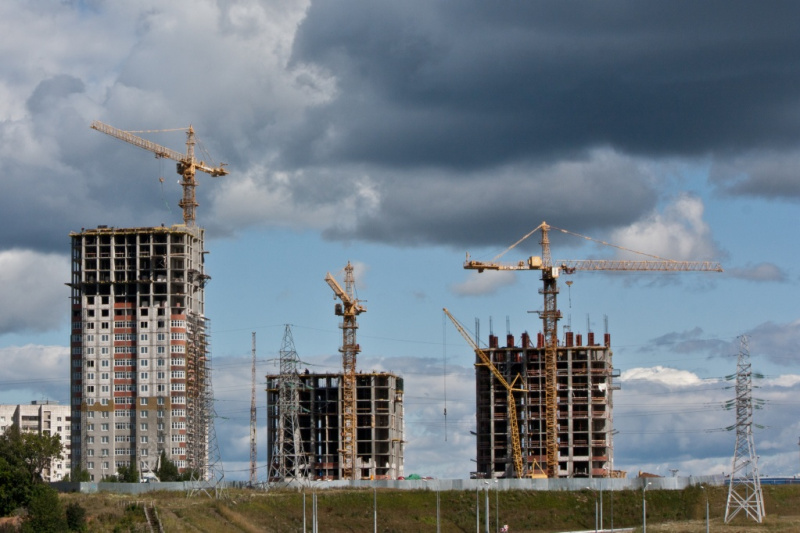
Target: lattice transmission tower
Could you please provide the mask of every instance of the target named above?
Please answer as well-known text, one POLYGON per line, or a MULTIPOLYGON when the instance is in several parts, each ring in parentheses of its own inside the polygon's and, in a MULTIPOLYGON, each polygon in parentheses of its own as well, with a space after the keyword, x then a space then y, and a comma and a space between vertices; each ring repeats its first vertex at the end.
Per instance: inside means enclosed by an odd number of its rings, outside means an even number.
POLYGON ((735 391, 736 395, 735 404, 737 418, 735 427, 736 431, 736 442, 730 478, 725 517, 725 523, 730 522, 741 510, 756 522, 761 523, 765 513, 752 429, 753 418, 752 375, 747 336, 741 336, 737 366, 735 391))
POLYGON ((291 327, 287 324, 285 328, 280 356, 280 380, 278 384, 277 421, 277 429, 273 442, 272 451, 269 463, 269 481, 281 481, 286 482, 299 481, 305 479, 309 476, 309 466, 308 459, 303 450, 299 419, 300 409, 300 391, 303 386, 298 371, 300 361, 294 345, 291 327))

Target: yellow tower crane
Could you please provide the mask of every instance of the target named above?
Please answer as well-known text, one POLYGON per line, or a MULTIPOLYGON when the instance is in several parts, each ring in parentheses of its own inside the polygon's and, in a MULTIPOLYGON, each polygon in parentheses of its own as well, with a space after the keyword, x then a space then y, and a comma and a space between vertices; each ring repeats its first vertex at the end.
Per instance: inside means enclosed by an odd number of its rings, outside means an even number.
MULTIPOLYGON (((525 469, 523 464, 518 420, 514 395, 514 391, 524 392, 524 389, 518 388, 514 388, 514 385, 521 376, 517 375, 510 384, 499 370, 498 370, 489 357, 470 336, 465 329, 453 316, 445 307, 444 312, 464 338, 471 346, 481 361, 481 365, 486 366, 507 391, 507 410, 508 426, 511 432, 512 458, 514 463, 515 477, 522 477, 526 475, 525 469)), ((534 468, 530 475, 533 477, 538 477, 536 470, 537 465, 534 458, 534 468)))
POLYGON ((546 471, 548 479, 558 477, 557 402, 556 374, 557 336, 557 323, 561 316, 557 306, 557 296, 558 292, 557 279, 561 273, 571 274, 579 270, 592 271, 653 271, 676 272, 698 271, 703 272, 723 272, 720 263, 704 261, 680 261, 664 259, 659 257, 629 250, 600 241, 595 242, 643 255, 647 255, 654 260, 566 260, 552 261, 550 251, 549 230, 552 229, 590 240, 594 239, 551 226, 544 222, 489 262, 471 261, 468 253, 464 265, 464 269, 476 269, 479 273, 485 270, 541 270, 543 286, 540 292, 544 297, 544 308, 538 313, 543 322, 543 332, 545 339, 545 415, 546 437, 546 471), (542 253, 541 257, 533 256, 526 261, 521 261, 516 264, 503 264, 496 262, 500 257, 529 237, 537 231, 541 231, 541 241, 542 253))
POLYGON ((341 326, 343 333, 343 340, 341 348, 343 372, 342 381, 342 426, 341 430, 342 442, 340 466, 343 479, 356 479, 356 440, 357 436, 356 397, 356 361, 360 348, 356 341, 357 320, 356 316, 367 310, 354 295, 354 282, 353 267, 349 261, 345 269, 345 290, 330 273, 326 274, 325 280, 342 303, 335 306, 335 315, 343 317, 341 326))
POLYGON ((182 177, 183 196, 179 204, 183 211, 184 224, 188 226, 195 226, 195 210, 198 205, 195 194, 197 183, 195 177, 196 169, 209 174, 213 177, 225 176, 229 173, 223 166, 215 167, 209 166, 195 158, 195 146, 196 142, 194 130, 190 125, 187 131, 186 154, 181 153, 157 144, 133 134, 132 132, 122 130, 98 121, 93 121, 90 127, 96 130, 144 149, 154 153, 157 158, 167 158, 177 161, 177 171, 182 177))

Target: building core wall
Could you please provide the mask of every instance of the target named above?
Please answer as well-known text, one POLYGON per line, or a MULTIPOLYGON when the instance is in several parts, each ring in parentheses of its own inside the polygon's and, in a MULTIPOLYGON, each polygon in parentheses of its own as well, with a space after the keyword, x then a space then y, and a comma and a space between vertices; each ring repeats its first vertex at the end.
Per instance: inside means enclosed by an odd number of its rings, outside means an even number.
MULTIPOLYGON (((403 474, 403 437, 404 433, 403 378, 389 373, 358 373, 356 377, 356 413, 357 425, 356 452, 356 479, 396 479, 403 474)), ((342 479, 342 469, 340 463, 340 452, 342 448, 341 415, 341 374, 307 374, 299 374, 300 382, 298 418, 303 449, 303 453, 307 456, 312 479, 323 480, 342 479)), ((280 430, 278 425, 281 417, 278 411, 280 375, 267 375, 268 449, 270 465, 280 430)))
POLYGON ((141 473, 155 467, 162 450, 183 472, 188 468, 202 469, 206 463, 207 420, 197 399, 205 396, 204 370, 208 354, 207 321, 204 315, 204 287, 208 278, 204 268, 203 229, 177 225, 170 227, 137 228, 127 229, 100 227, 70 234, 72 245, 71 308, 72 322, 70 374, 73 466, 87 470, 95 482, 134 462, 141 473))
MULTIPOLYGON (((613 391, 616 387, 612 379, 619 375, 613 368, 609 334, 604 335, 604 344, 595 344, 593 334, 589 333, 587 343, 583 345, 582 336, 569 332, 557 350, 557 408, 559 477, 613 477, 613 391)), ((534 346, 527 334, 522 334, 521 346, 516 346, 512 335, 507 336, 505 347, 500 347, 496 336, 490 336, 490 347, 484 351, 507 381, 523 391, 514 391, 523 463, 528 474, 542 474, 546 462, 545 367, 544 338, 540 333, 534 346)), ((511 477, 513 473, 511 433, 507 418, 507 391, 476 355, 477 473, 477 477, 511 477)))

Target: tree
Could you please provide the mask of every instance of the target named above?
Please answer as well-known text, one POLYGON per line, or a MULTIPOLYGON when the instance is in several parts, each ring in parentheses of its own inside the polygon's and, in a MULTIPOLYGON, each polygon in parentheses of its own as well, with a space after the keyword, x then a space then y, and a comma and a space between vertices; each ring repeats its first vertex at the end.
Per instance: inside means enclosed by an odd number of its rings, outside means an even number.
POLYGON ((29 480, 28 473, 22 464, 9 463, 4 457, 0 457, 0 516, 7 516, 17 508, 26 505, 30 498, 31 484, 29 480))
POLYGON ((175 481, 179 481, 180 475, 178 468, 175 463, 168 459, 165 451, 162 451, 159 461, 159 465, 156 471, 156 474, 160 481, 164 482, 175 481))
POLYGON ((63 450, 59 434, 53 436, 30 432, 22 432, 16 424, 9 427, 0 438, 0 456, 11 464, 24 466, 30 477, 30 482, 33 483, 42 480, 42 472, 50 467, 53 459, 60 456, 63 450))
POLYGON ((130 466, 122 466, 118 467, 118 471, 117 478, 119 482, 135 483, 139 483, 140 479, 139 473, 135 461, 132 461, 130 466))
POLYGON ((60 533, 66 530, 67 526, 62 505, 59 499, 58 492, 47 485, 40 483, 34 485, 28 508, 28 515, 26 520, 23 524, 23 531, 27 532, 44 533, 60 533))

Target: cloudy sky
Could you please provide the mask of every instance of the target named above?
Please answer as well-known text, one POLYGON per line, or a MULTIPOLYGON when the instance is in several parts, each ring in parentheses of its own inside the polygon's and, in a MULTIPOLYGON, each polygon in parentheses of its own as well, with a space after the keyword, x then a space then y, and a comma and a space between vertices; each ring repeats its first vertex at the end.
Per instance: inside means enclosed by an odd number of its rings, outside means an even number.
MULTIPOLYGON (((474 465, 474 379, 470 350, 441 314, 444 306, 472 330, 480 320, 480 336, 539 332, 540 280, 535 272, 479 274, 461 269, 466 254, 488 261, 544 221, 596 241, 557 232, 551 236, 555 259, 614 258, 620 252, 597 241, 672 259, 721 261, 726 273, 639 274, 578 272, 560 290, 561 327, 610 333, 622 390, 615 395, 615 468, 696 475, 730 471, 735 414, 723 406, 731 397, 740 335, 748 336, 753 369, 763 374, 754 395, 764 400, 755 439, 763 473, 788 476, 799 472, 797 398, 800 391, 797 224, 800 190, 800 5, 774 1, 767 10, 752 2, 429 2, 317 2, 305 0, 33 1, 0 3, 0 358, 0 402, 13 403, 45 398, 68 402, 68 328, 69 232, 104 224, 121 227, 180 223, 180 187, 173 163, 89 129, 92 119, 134 131, 195 127, 205 161, 226 162, 231 175, 216 179, 200 174, 198 221, 206 230, 208 255, 207 314, 211 320, 220 449, 230 478, 248 477, 251 332, 256 332, 259 375, 274 371, 285 324, 292 324, 297 352, 310 369, 334 372, 339 366, 340 331, 325 273, 339 274, 348 261, 355 263, 358 293, 369 311, 359 317, 360 369, 394 371, 406 377, 406 473, 465 478, 474 465)), ((182 132, 141 133, 152 141, 183 151, 182 132)), ((502 257, 514 262, 539 252, 535 235, 502 257)), ((260 431, 259 458, 267 455, 260 431)))

